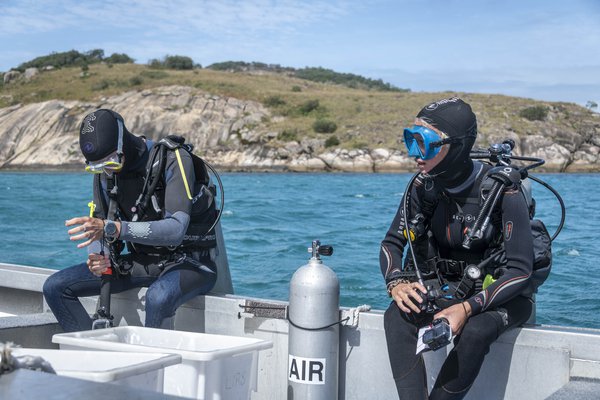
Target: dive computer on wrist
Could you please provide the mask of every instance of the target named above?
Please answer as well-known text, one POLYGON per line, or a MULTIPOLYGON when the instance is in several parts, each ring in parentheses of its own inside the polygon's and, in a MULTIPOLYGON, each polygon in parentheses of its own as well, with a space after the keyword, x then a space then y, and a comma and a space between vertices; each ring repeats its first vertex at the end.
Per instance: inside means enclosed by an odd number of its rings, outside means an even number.
POLYGON ((104 232, 106 240, 110 243, 112 243, 118 239, 118 233, 117 226, 115 222, 109 219, 105 220, 104 228, 104 232))

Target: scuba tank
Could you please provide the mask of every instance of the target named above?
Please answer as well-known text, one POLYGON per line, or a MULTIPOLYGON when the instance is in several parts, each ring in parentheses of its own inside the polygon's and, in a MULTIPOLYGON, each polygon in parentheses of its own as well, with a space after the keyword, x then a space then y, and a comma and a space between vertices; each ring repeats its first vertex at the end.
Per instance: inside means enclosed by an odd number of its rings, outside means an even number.
POLYGON ((334 271, 322 263, 320 256, 330 256, 333 252, 333 247, 322 245, 316 239, 309 250, 312 254, 308 264, 300 267, 294 274, 290 282, 288 317, 289 324, 288 361, 288 400, 297 399, 333 400, 338 398, 339 329, 339 281, 334 271))

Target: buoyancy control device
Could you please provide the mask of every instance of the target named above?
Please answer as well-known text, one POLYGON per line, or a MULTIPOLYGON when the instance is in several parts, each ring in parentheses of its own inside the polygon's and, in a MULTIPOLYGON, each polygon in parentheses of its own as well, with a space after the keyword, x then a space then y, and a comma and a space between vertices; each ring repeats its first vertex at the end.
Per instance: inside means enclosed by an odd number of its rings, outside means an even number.
MULTIPOLYGON (((192 201, 191 219, 182 243, 175 248, 171 247, 165 251, 173 251, 177 249, 185 250, 208 249, 216 246, 216 238, 214 229, 220 218, 224 200, 222 185, 219 177, 214 168, 205 161, 193 153, 193 146, 185 141, 181 136, 170 135, 157 142, 150 151, 143 188, 135 204, 132 222, 141 221, 149 221, 164 218, 165 190, 166 186, 165 177, 165 171, 169 151, 174 154, 183 176, 187 195, 192 201), (181 159, 180 151, 186 151, 191 156, 194 167, 195 179, 193 187, 189 187, 186 179, 181 159), (221 204, 217 209, 216 200, 216 186, 210 181, 209 168, 219 181, 221 204)), ((135 248, 141 251, 146 246, 134 245, 135 248)))

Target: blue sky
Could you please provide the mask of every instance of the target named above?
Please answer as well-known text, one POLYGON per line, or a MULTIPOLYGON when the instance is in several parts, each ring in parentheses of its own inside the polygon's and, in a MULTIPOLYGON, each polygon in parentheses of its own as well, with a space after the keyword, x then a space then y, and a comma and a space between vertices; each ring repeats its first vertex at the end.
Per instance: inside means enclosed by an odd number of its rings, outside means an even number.
POLYGON ((600 104, 600 0, 428 0, 305 0, 301 1, 253 0, 238 1, 230 0, 129 0, 0 0, 0 71, 5 71, 25 61, 55 51, 104 49, 107 56, 113 52, 126 53, 140 63, 169 54, 186 55, 203 65, 230 60, 257 61, 294 67, 319 66, 381 79, 397 86, 415 91, 441 91, 448 90, 512 95, 552 101, 569 101, 584 104, 590 99, 600 104))

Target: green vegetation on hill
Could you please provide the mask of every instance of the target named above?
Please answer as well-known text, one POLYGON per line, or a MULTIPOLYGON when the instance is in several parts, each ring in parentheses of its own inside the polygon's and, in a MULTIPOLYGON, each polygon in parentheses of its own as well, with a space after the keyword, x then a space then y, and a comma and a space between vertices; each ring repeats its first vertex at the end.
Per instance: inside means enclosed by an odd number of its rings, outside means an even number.
POLYGON ((181 70, 191 70, 195 68, 201 68, 200 64, 195 66, 193 61, 190 57, 184 56, 172 55, 174 56, 167 55, 161 60, 157 59, 153 59, 149 61, 148 65, 152 68, 157 68, 181 70))
POLYGON ((103 62, 114 64, 131 63, 135 61, 126 54, 113 53, 110 57, 104 57, 104 50, 100 49, 95 49, 83 53, 73 50, 65 52, 56 52, 49 55, 38 57, 30 61, 21 64, 15 69, 23 72, 25 69, 34 67, 39 68, 50 66, 57 68, 77 66, 82 67, 91 64, 103 62))
POLYGON ((283 67, 278 64, 268 64, 257 62, 229 61, 220 63, 210 64, 207 68, 220 71, 241 72, 254 71, 268 71, 276 73, 284 73, 298 78, 315 82, 332 83, 343 85, 352 88, 370 89, 384 91, 389 91, 406 92, 411 89, 401 89, 394 86, 379 79, 375 80, 358 75, 349 73, 341 73, 320 67, 306 67, 301 69, 297 69, 289 67, 283 67))
POLYGON ((592 112, 574 104, 541 102, 528 99, 497 95, 457 93, 453 92, 431 93, 375 90, 362 87, 352 88, 345 85, 301 79, 290 73, 256 73, 252 71, 232 73, 211 68, 195 69, 154 69, 149 66, 129 63, 121 64, 90 63, 85 71, 81 66, 44 71, 30 80, 18 79, 0 87, 0 108, 18 104, 27 104, 55 99, 84 101, 101 105, 101 99, 131 91, 139 91, 173 85, 180 85, 195 88, 200 93, 260 102, 271 111, 271 117, 262 121, 256 129, 264 133, 275 133, 270 145, 277 146, 293 140, 300 141, 306 138, 318 138, 326 141, 327 147, 360 148, 402 148, 402 128, 411 123, 418 110, 429 102, 454 95, 460 96, 472 105, 477 115, 480 131, 485 135, 500 135, 504 138, 507 133, 519 135, 543 134, 549 128, 567 131, 583 131, 582 123, 592 112))
MULTIPOLYGON (((352 88, 368 89, 382 91, 407 92, 411 89, 402 89, 378 79, 373 79, 350 73, 341 73, 320 67, 307 67, 299 69, 284 67, 278 64, 269 64, 258 62, 227 61, 213 64, 206 68, 218 71, 236 72, 263 71, 278 73, 282 73, 305 80, 316 82, 340 84, 352 88)), ((64 52, 54 52, 49 55, 38 57, 30 61, 21 64, 15 69, 22 72, 31 67, 42 68, 50 66, 55 68, 72 67, 80 67, 86 72, 89 65, 104 62, 110 64, 134 63, 133 59, 126 54, 113 53, 110 57, 105 57, 103 49, 95 49, 82 53, 75 50, 64 52)), ((203 67, 199 64, 195 64, 190 57, 178 55, 168 55, 161 59, 150 59, 147 66, 156 69, 191 70, 203 67)), ((295 86, 294 90, 301 90, 300 86, 295 86)))
POLYGON ((288 72, 292 73, 295 69, 288 67, 283 67, 278 64, 268 64, 260 62, 227 61, 224 62, 214 63, 206 67, 218 71, 238 72, 257 71, 261 70, 264 71, 269 71, 279 73, 288 72))

